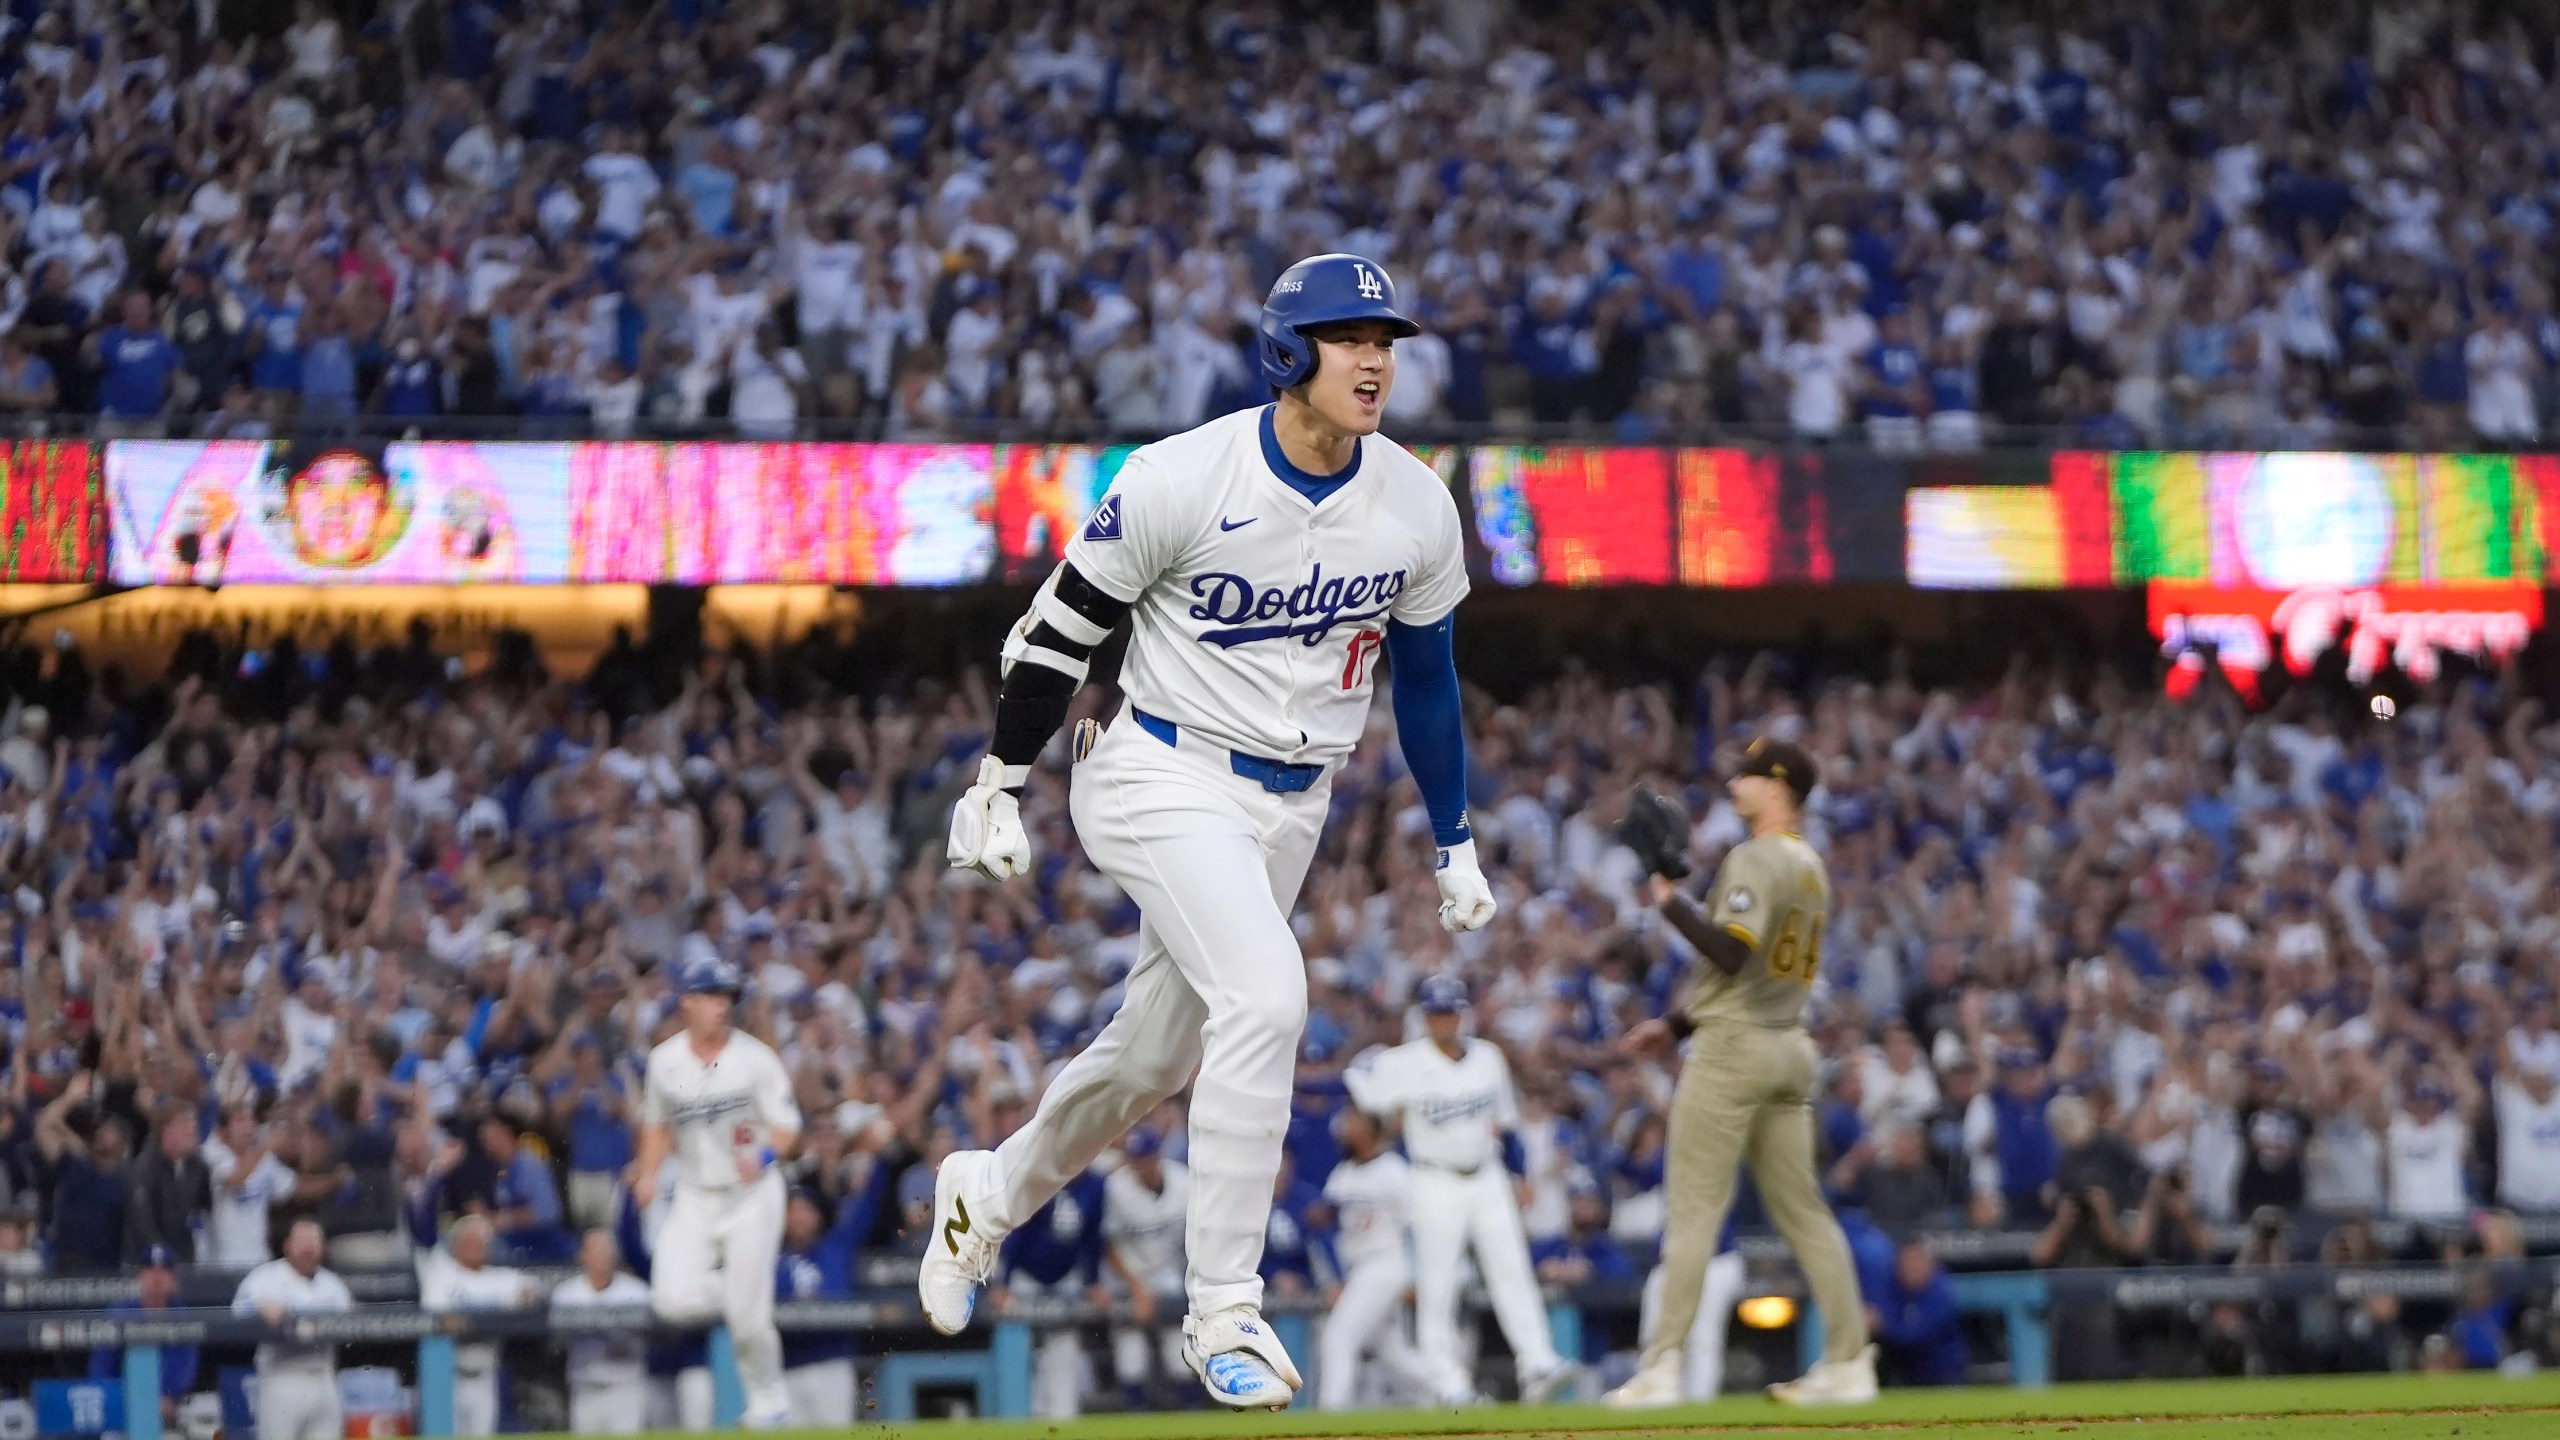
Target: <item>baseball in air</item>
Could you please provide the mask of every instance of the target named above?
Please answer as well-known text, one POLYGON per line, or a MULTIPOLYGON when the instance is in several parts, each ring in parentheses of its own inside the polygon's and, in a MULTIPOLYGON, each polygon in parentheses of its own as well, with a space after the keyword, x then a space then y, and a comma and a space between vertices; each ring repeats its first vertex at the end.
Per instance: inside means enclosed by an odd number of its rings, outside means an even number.
POLYGON ((2386 721, 2392 720, 2396 715, 2396 704, 2390 696, 2378 694, 2372 697, 2370 703, 2371 713, 2376 719, 2386 721))

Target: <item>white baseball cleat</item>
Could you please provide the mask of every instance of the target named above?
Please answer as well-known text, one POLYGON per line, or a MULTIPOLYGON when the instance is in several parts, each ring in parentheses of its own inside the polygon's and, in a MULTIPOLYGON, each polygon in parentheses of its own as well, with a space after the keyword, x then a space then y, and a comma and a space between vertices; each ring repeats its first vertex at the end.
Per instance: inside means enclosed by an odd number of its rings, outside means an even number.
POLYGON ((936 1175, 933 1215, 919 1272, 919 1294, 929 1323, 940 1335, 957 1335, 967 1327, 973 1313, 975 1294, 994 1270, 1002 1238, 987 1221, 987 1196, 993 1187, 996 1157, 993 1151, 959 1151, 946 1158, 936 1175))
POLYGON ((1625 1383, 1605 1395, 1601 1402, 1607 1408, 1624 1410, 1662 1408, 1683 1403, 1679 1356, 1667 1355, 1642 1367, 1625 1383))
POLYGON ((1232 1409, 1286 1409, 1303 1381, 1294 1364, 1256 1307, 1238 1305, 1206 1318, 1185 1317, 1183 1359, 1202 1382, 1211 1400, 1232 1409))
POLYGON ((1855 1359, 1840 1362, 1820 1361, 1797 1380, 1771 1385, 1768 1392, 1778 1403, 1801 1406, 1856 1405, 1872 1403, 1878 1399, 1879 1389, 1875 1374, 1876 1347, 1870 1343, 1855 1359))
POLYGON ((1553 1400, 1580 1378, 1580 1366, 1559 1358, 1551 1367, 1537 1372, 1522 1374, 1520 1378, 1521 1402, 1525 1404, 1542 1404, 1553 1400))

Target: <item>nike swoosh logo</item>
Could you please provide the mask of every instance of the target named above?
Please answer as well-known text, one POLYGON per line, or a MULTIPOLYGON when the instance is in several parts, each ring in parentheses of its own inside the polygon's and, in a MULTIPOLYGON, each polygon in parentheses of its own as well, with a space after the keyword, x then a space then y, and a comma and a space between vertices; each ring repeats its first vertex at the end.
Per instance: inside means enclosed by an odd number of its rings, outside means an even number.
POLYGON ((1232 531, 1254 523, 1260 517, 1249 517, 1242 520, 1229 520, 1221 518, 1220 527, 1222 531, 1232 531))

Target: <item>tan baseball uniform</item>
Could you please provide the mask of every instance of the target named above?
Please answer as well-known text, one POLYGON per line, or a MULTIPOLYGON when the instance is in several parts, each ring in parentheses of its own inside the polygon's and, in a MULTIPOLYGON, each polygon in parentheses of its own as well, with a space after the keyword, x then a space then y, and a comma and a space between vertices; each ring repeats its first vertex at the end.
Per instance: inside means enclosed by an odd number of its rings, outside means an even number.
POLYGON ((1730 1204, 1738 1166, 1747 1159, 1770 1216, 1796 1255, 1824 1322, 1827 1360, 1852 1361, 1868 1344, 1863 1305, 1845 1238, 1822 1195, 1815 1154, 1813 1115, 1818 1057, 1801 1015, 1819 966, 1832 889, 1822 860, 1798 835, 1784 834, 1751 838, 1726 856, 1704 913, 1681 899, 1664 906, 1665 917, 1688 935, 1720 930, 1747 945, 1751 954, 1730 977, 1705 964, 1685 1008, 1695 1027, 1670 1119, 1662 1317, 1645 1351, 1647 1364, 1681 1352, 1697 1314, 1704 1277, 1730 1204))

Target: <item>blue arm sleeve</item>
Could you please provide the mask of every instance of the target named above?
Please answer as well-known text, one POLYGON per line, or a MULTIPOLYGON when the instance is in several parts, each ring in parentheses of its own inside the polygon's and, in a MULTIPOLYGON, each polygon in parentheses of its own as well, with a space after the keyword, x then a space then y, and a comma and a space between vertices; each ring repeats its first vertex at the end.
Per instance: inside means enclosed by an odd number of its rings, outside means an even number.
POLYGON ((1504 1168, 1515 1177, 1526 1177, 1526 1148, 1516 1132, 1505 1131, 1501 1138, 1501 1157, 1504 1168))
POLYGON ((1471 840, 1466 809, 1466 753, 1461 699, 1453 652, 1453 620, 1445 617, 1432 625, 1418 626, 1389 621, 1385 643, 1392 667, 1392 701, 1405 761, 1418 786, 1433 827, 1435 843, 1444 848, 1471 840))
POLYGON ((616 1233, 625 1265, 635 1276, 644 1281, 651 1279, 651 1256, 647 1243, 642 1213, 627 1192, 619 1200, 616 1233))

